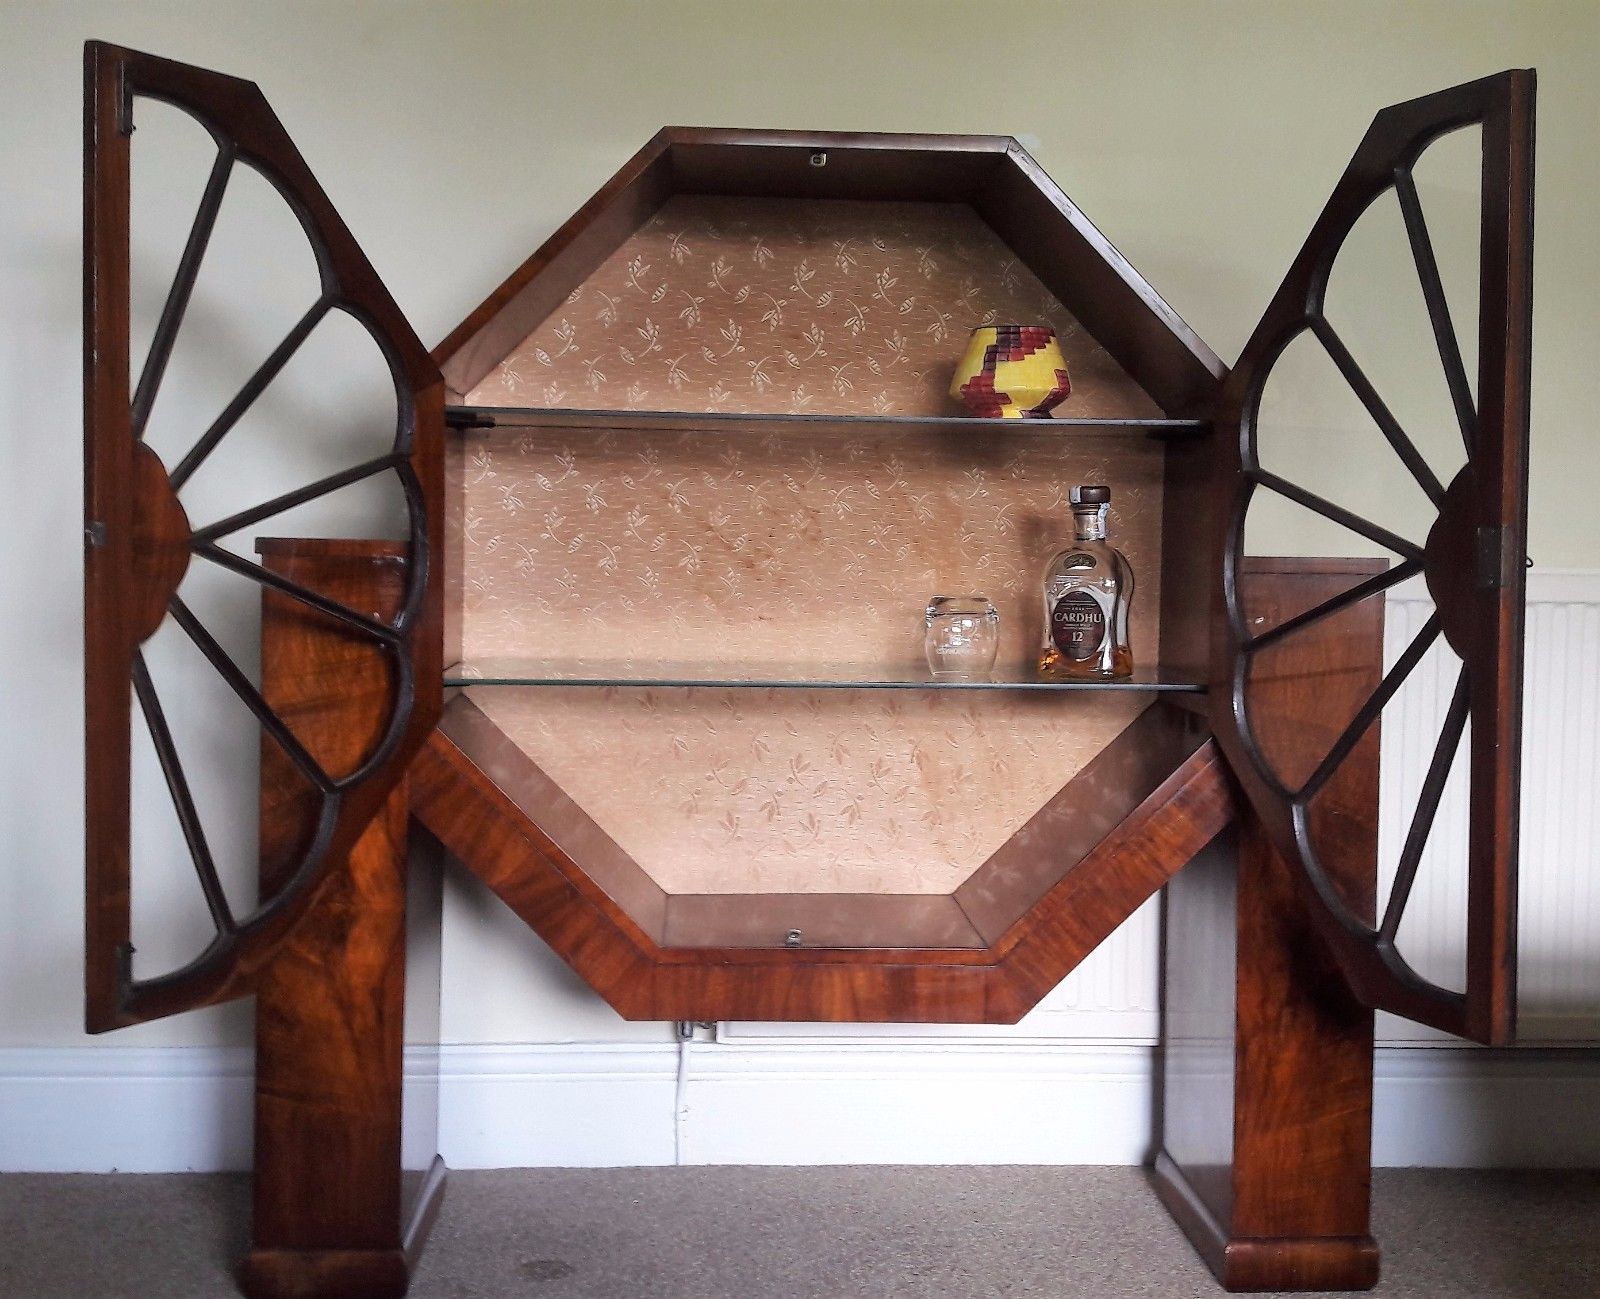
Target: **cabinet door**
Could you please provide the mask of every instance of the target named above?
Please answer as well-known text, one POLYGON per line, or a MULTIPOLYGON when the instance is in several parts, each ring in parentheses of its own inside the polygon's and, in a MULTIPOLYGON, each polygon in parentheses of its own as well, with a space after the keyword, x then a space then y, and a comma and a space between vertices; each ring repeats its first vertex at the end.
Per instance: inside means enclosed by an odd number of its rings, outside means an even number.
POLYGON ((1478 1042, 1503 1043, 1514 1035, 1518 802, 1531 310, 1534 73, 1517 69, 1388 108, 1376 117, 1227 381, 1221 413, 1227 501, 1212 684, 1216 731, 1255 809, 1300 877, 1315 923, 1359 997, 1372 1006, 1478 1042), (1388 604, 1388 640, 1382 681, 1333 726, 1318 730, 1311 702, 1338 692, 1287 651, 1297 633, 1360 613, 1373 600, 1388 604), (1263 618, 1252 603, 1251 576, 1275 550, 1348 557, 1351 576, 1341 590, 1283 620, 1263 618), (1345 777, 1374 758, 1381 737, 1385 772, 1379 889, 1350 889, 1329 866, 1360 840, 1345 777), (1365 268, 1366 305, 1348 291, 1357 249, 1393 249, 1392 265, 1365 268), (1284 715, 1284 683, 1274 661, 1297 663, 1306 716, 1284 715), (1402 320, 1413 319, 1423 340, 1410 365, 1397 363, 1402 320), (1338 391, 1324 402, 1318 382, 1285 378, 1292 365, 1338 391), (1430 900, 1426 922, 1406 923, 1424 889, 1430 900), (1361 345, 1346 324, 1356 316, 1373 325, 1361 345), (1441 156, 1459 164, 1453 176, 1430 170, 1441 156), (1432 405, 1403 391, 1410 385, 1435 393, 1432 405), (1440 935, 1441 915, 1459 932, 1440 935), (1452 223, 1437 216, 1457 202, 1452 223))
MULTIPOLYGON (((436 719, 441 701, 438 506, 442 493, 442 381, 429 357, 254 83, 92 41, 85 50, 85 473, 86 997, 88 1028, 100 1031, 243 995, 380 805, 436 719), (270 201, 299 253, 306 241, 308 302, 294 327, 258 356, 212 419, 184 432, 181 450, 157 454, 146 432, 176 349, 225 350, 244 306, 210 301, 203 319, 185 321, 226 197, 242 178, 270 201), (259 607, 265 593, 294 602, 370 645, 385 685, 384 719, 358 762, 329 772, 261 694, 258 671, 193 605, 188 579, 203 569, 209 582, 240 583, 236 608, 259 607), (330 321, 368 349, 386 412, 392 383, 394 423, 379 421, 376 454, 341 462, 342 446, 319 446, 336 471, 312 470, 285 491, 246 475, 230 484, 241 504, 219 517, 191 517, 193 476, 221 449, 266 390, 298 373, 293 358, 330 321), (188 708, 202 685, 214 687, 237 709, 240 747, 263 746, 299 774, 310 810, 304 832, 244 907, 232 899, 212 847, 219 818, 198 787, 217 765, 212 751, 186 752, 174 735, 174 707, 188 708), (389 493, 404 587, 391 613, 357 609, 275 573, 238 552, 261 529, 289 526, 356 487, 389 493), (135 374, 130 322, 130 178, 140 155, 135 133, 143 114, 181 113, 209 167, 192 221, 135 374), (135 969, 131 911, 141 898, 131 867, 135 735, 161 801, 170 799, 176 825, 166 838, 190 863, 167 861, 195 893, 199 929, 170 968, 135 969), (182 643, 194 666, 189 677, 157 683, 147 658, 157 633, 182 643)), ((296 466, 305 448, 256 448, 256 467, 296 466)), ((250 819, 235 808, 228 829, 250 819)), ((153 811, 141 795, 139 823, 153 811)))

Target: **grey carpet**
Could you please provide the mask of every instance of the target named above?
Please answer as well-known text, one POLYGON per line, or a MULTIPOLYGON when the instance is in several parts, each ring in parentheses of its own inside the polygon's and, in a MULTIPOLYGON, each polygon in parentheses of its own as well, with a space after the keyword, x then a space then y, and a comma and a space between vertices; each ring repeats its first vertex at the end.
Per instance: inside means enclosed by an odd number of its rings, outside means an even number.
MULTIPOLYGON (((1043 1299, 1049 1297, 1188 1299, 1221 1294, 1158 1204, 1138 1170, 1115 1168, 697 1168, 637 1170, 525 1170, 455 1174, 413 1293, 416 1299, 837 1299, 1043 1299)), ((10 1299, 219 1299, 234 1294, 228 1269, 246 1242, 248 1187, 242 1178, 210 1176, 58 1176, 0 1175, 0 1296, 10 1299)), ((1583 1299, 1600 1294, 1600 1174, 1384 1171, 1375 1178, 1375 1230, 1386 1252, 1381 1295, 1399 1299, 1583 1299)))

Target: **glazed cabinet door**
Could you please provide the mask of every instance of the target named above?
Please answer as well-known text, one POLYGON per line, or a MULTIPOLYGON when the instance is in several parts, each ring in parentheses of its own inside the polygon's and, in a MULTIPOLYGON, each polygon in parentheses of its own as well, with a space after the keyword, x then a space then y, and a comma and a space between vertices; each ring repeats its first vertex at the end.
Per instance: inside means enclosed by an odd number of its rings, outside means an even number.
POLYGON ((101 1031, 244 995, 398 780, 440 711, 441 593, 436 555, 441 490, 442 382, 431 360, 254 83, 92 41, 85 59, 85 443, 86 999, 89 1030, 101 1031), (281 716, 262 693, 257 623, 264 600, 279 601, 367 648, 383 716, 354 760, 329 770, 305 739, 307 719, 281 716), (338 536, 385 541, 400 580, 389 608, 357 608, 254 560, 265 530, 281 536, 338 536), (370 446, 347 434, 338 396, 321 409, 306 396, 339 349, 365 358, 381 412, 370 446), (295 773, 293 834, 255 834, 259 778, 259 763, 295 773), (244 256, 269 302, 251 304, 217 292, 227 255, 244 256), (178 172, 162 163, 144 171, 141 149, 171 138, 195 160, 192 188, 177 198, 178 172), (305 292, 265 344, 250 336, 291 293, 305 292), (273 231, 293 242, 295 265, 277 264, 273 231), (182 911, 196 924, 176 939, 164 911, 182 911), (135 937, 160 932, 147 969, 135 937), (171 257, 140 259, 169 232, 171 257), (154 220, 142 226, 135 197, 153 202, 154 220), (201 396, 175 391, 201 375, 201 396), (144 870, 165 883, 142 889, 144 870))
POLYGON ((1534 73, 1518 69, 1388 108, 1376 117, 1226 383, 1222 412, 1227 503, 1213 652, 1214 728, 1257 813, 1298 875, 1317 927, 1358 996, 1368 1005, 1477 1042, 1504 1043, 1514 1036, 1518 809, 1531 317, 1534 73), (1372 618, 1374 603, 1383 605, 1386 661, 1329 725, 1316 704, 1339 696, 1358 665, 1297 653, 1296 635, 1372 618), (1283 554, 1338 556, 1349 575, 1305 609, 1266 609, 1256 576, 1283 554), (1342 864, 1376 846, 1376 880, 1342 864), (1374 817, 1371 792, 1380 753, 1384 790, 1374 817))

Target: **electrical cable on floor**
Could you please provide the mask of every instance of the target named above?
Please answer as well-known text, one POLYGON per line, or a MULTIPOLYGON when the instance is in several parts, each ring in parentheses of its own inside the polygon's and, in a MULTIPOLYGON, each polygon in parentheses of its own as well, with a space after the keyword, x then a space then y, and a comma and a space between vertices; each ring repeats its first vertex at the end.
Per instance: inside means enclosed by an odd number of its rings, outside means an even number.
POLYGON ((675 1165, 681 1166, 685 1163, 684 1154, 684 1130, 687 1111, 687 1091, 689 1056, 694 1037, 695 1025, 693 1021, 681 1021, 677 1024, 678 1056, 673 1117, 674 1151, 675 1165))

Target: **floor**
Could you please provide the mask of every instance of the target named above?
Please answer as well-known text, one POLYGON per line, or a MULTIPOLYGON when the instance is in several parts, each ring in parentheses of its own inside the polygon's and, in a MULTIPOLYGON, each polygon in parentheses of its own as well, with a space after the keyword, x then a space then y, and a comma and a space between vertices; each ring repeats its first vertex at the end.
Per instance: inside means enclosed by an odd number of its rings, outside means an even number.
MULTIPOLYGON (((1186 1299, 1220 1294, 1134 1168, 707 1168, 628 1170, 525 1170, 455 1173, 413 1293, 416 1299, 752 1299, 763 1295, 791 1299, 950 1299, 1055 1297, 1186 1299)), ((234 1176, 72 1176, 0 1175, 0 1295, 8 1299, 219 1299, 234 1294, 228 1271, 247 1237, 248 1186, 234 1176)), ((1600 1294, 1600 1173, 1536 1174, 1393 1170, 1375 1175, 1375 1231, 1385 1248, 1384 1279, 1376 1293, 1396 1299, 1582 1299, 1600 1294)))

